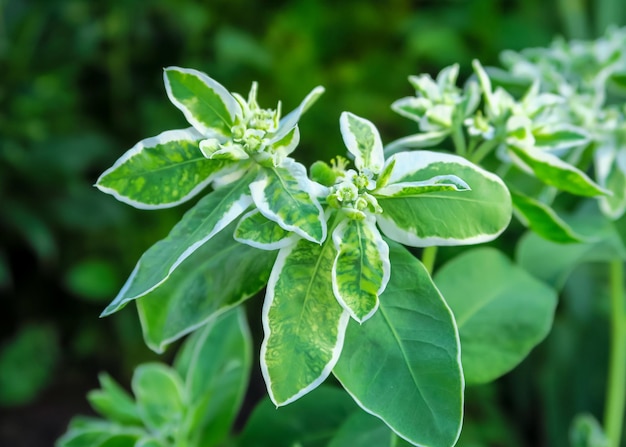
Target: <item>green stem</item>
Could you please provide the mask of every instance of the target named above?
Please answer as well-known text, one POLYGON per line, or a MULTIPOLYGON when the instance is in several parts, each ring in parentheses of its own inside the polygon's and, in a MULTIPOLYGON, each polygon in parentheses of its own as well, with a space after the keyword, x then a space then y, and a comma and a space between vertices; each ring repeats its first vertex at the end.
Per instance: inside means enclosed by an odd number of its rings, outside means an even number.
POLYGON ((432 275, 437 254, 437 246, 430 246, 424 248, 422 255, 422 262, 428 273, 432 275))
POLYGON ((609 369, 606 393, 606 402, 604 418, 605 431, 609 440, 609 447, 618 447, 620 443, 626 396, 626 322, 623 263, 619 260, 613 260, 610 264, 611 306, 611 329, 609 363, 609 369))
POLYGON ((493 139, 484 141, 481 145, 477 147, 476 151, 471 154, 468 158, 470 161, 478 165, 486 155, 487 156, 499 143, 498 139, 493 139))
POLYGON ((455 147, 456 153, 460 156, 465 157, 467 153, 467 149, 464 134, 463 136, 462 125, 460 124, 455 126, 454 125, 454 129, 452 133, 452 137, 453 143, 455 147))

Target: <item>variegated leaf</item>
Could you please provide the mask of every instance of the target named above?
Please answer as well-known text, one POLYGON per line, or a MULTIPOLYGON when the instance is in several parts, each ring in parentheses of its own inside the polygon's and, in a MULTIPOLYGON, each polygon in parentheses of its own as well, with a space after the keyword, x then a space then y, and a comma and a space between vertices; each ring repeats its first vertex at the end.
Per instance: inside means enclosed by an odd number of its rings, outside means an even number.
POLYGON ((280 160, 287 156, 295 150, 299 143, 300 139, 299 127, 296 125, 283 137, 279 140, 274 141, 271 145, 272 149, 275 153, 280 154, 280 160))
POLYGON ((239 242, 263 250, 276 250, 287 246, 293 243, 298 239, 297 235, 284 229, 275 222, 264 217, 258 210, 255 209, 242 216, 234 232, 234 239, 239 242))
POLYGON ((360 171, 367 169, 377 174, 380 173, 384 165, 384 156, 382 142, 378 131, 374 125, 369 121, 363 118, 357 116, 349 112, 342 112, 340 119, 340 127, 344 143, 349 151, 355 158, 355 166, 360 171))
POLYGON ((264 332, 264 338, 261 349, 261 368, 270 397, 277 406, 288 404, 314 389, 326 379, 339 357, 342 348, 345 329, 349 318, 348 314, 338 303, 333 293, 331 271, 336 252, 329 239, 322 246, 300 239, 297 244, 281 249, 269 279, 262 317, 264 332))
POLYGON ((414 97, 405 97, 397 100, 392 103, 391 108, 393 111, 406 118, 419 122, 427 109, 432 105, 431 101, 425 98, 412 96, 414 97))
POLYGON ((574 166, 547 152, 532 147, 521 148, 514 145, 508 145, 509 152, 513 161, 526 171, 530 169, 536 177, 546 184, 553 186, 561 190, 569 192, 573 194, 590 197, 607 194, 609 192, 604 189, 591 180, 586 174, 574 166))
POLYGON ((322 208, 315 197, 314 184, 308 179, 305 166, 287 157, 280 166, 263 168, 254 182, 250 183, 250 190, 255 204, 261 213, 267 218, 278 223, 281 227, 288 231, 292 231, 304 238, 313 242, 321 243, 326 237, 326 227, 322 208))
POLYGON ((248 184, 256 173, 252 172, 236 182, 212 192, 199 201, 174 227, 166 238, 156 243, 143 254, 127 282, 114 300, 103 312, 102 316, 110 315, 120 309, 130 301, 148 293, 165 281, 180 264, 196 250, 241 214, 253 203, 249 193, 248 184))
POLYGON ((442 175, 454 175, 463 179, 471 189, 462 191, 435 191, 412 197, 393 197, 377 196, 378 203, 383 209, 383 213, 376 216, 381 230, 388 237, 409 246, 452 245, 466 245, 490 241, 497 237, 507 226, 510 220, 512 211, 511 199, 507 188, 499 177, 458 156, 427 151, 400 152, 387 160, 387 164, 395 163, 388 181, 388 188, 397 183, 421 182, 442 175))
POLYGON ((384 291, 390 276, 389 251, 388 245, 382 238, 376 226, 375 217, 368 215, 365 220, 344 219, 334 230, 332 237, 337 253, 332 270, 332 285, 335 296, 339 302, 357 322, 362 323, 371 317, 378 308, 380 294, 384 291))
POLYGON ((136 300, 137 308, 145 342, 152 350, 158 353, 164 352, 168 345, 210 321, 220 314, 259 292, 267 283, 276 255, 275 251, 262 251, 234 240, 232 235, 237 223, 233 222, 201 246, 182 262, 161 285, 136 300))
POLYGON ((384 147, 384 151, 388 155, 396 153, 408 148, 423 148, 435 146, 443 141, 450 134, 450 130, 439 130, 421 133, 420 133, 401 138, 392 142, 384 147))
POLYGON ((169 67, 164 70, 164 82, 169 99, 175 106, 181 110, 189 123, 206 137, 224 136, 231 136, 231 129, 236 115, 241 114, 241 107, 233 96, 219 83, 200 71, 176 67, 169 67))
POLYGON ((226 162, 207 160, 199 149, 199 141, 205 138, 193 128, 167 131, 156 136, 142 140, 116 161, 114 165, 100 176, 95 186, 102 191, 112 195, 118 200, 140 209, 153 209, 173 207, 192 198, 212 181, 214 175, 229 166, 226 162))

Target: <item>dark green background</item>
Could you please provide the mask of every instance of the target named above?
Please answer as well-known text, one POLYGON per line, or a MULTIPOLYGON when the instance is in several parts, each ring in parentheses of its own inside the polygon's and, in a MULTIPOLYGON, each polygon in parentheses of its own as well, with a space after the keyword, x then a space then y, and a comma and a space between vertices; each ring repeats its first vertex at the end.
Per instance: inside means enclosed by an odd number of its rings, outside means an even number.
MULTIPOLYGON (((154 357, 143 344, 133 306, 105 320, 97 315, 116 293, 142 252, 167 233, 186 207, 162 211, 137 211, 92 188, 98 175, 139 140, 168 129, 187 127, 182 115, 167 99, 162 83, 162 67, 176 65, 203 70, 231 90, 246 94, 253 79, 260 82, 260 105, 272 108, 280 98, 284 110, 291 110, 314 85, 322 84, 328 90, 301 122, 302 143, 294 155, 308 165, 317 159, 325 160, 344 151, 338 128, 339 114, 346 109, 376 122, 386 142, 415 131, 412 123, 390 112, 391 101, 412 94, 406 76, 423 72, 435 74, 447 64, 460 63, 462 80, 470 74, 470 60, 478 57, 485 65, 496 64, 500 50, 548 45, 554 36, 595 37, 611 19, 624 24, 624 17, 576 7, 581 2, 531 0, 409 1, 304 0, 300 1, 194 0, 0 0, 0 350, 0 445, 37 447, 49 445, 62 433, 72 414, 90 412, 83 394, 96 385, 96 373, 105 369, 125 384, 137 363, 154 357)), ((469 391, 467 437, 466 446, 563 445, 570 416, 581 409, 596 411, 601 408, 603 380, 603 351, 592 348, 605 342, 604 332, 590 330, 602 309, 582 315, 562 315, 552 336, 560 339, 538 349, 519 370, 491 386, 469 391), (578 353, 563 353, 562 347, 576 343, 579 337, 599 359, 584 362, 585 375, 578 367, 569 386, 558 381, 562 374, 569 376, 578 353), (578 390, 584 385, 585 392, 567 393, 570 386, 578 390)), ((250 404, 265 392, 255 370, 250 404)), ((258 341, 258 311, 253 305, 250 311, 258 341)))

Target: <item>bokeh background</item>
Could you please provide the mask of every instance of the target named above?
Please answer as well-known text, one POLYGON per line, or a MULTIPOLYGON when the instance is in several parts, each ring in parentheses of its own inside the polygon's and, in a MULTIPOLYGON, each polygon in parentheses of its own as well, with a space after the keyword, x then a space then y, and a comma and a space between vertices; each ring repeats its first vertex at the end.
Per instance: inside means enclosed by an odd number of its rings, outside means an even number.
MULTIPOLYGON (((573 38, 596 38, 610 22, 626 24, 626 12, 615 2, 520 0, 411 1, 303 0, 299 1, 203 0, 0 0, 0 305, 0 445, 16 447, 51 446, 75 413, 91 414, 84 393, 97 386, 97 373, 105 370, 127 385, 134 365, 157 357, 144 346, 133 306, 106 319, 97 316, 121 286, 142 252, 167 233, 186 207, 162 211, 137 211, 92 188, 97 176, 139 140, 165 130, 187 126, 181 113, 168 102, 162 83, 162 68, 171 65, 196 68, 209 74, 231 90, 246 94, 253 80, 260 81, 260 105, 272 108, 280 98, 284 110, 291 110, 314 85, 325 85, 327 92, 301 121, 302 144, 294 155, 307 165, 318 159, 326 160, 343 152, 338 125, 339 114, 346 109, 376 122, 386 142, 415 131, 410 122, 390 112, 391 101, 412 94, 406 76, 425 72, 435 74, 444 66, 459 62, 462 80, 471 74, 470 60, 478 57, 485 65, 497 65, 499 51, 546 45, 557 35, 573 38)), ((468 415, 464 446, 566 446, 567 427, 573 414, 583 410, 601 413, 605 352, 594 347, 606 345, 603 308, 584 295, 585 283, 573 285, 573 305, 560 309, 553 333, 517 370, 492 385, 468 390, 468 415)), ((252 384, 249 406, 263 393, 263 385, 252 384)))

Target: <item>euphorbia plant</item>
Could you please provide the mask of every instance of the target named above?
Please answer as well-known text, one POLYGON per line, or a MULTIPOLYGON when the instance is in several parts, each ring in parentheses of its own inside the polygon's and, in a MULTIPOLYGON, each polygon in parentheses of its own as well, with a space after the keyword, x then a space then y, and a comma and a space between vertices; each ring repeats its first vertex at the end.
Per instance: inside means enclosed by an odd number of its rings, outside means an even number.
MULTIPOLYGON (((601 141, 596 130, 567 112, 565 97, 544 87, 541 79, 530 79, 521 97, 496 86, 486 70, 475 61, 476 78, 457 88, 458 66, 446 67, 435 80, 428 75, 409 77, 417 95, 396 101, 391 108, 419 124, 419 132, 384 145, 375 124, 349 112, 342 112, 338 125, 351 162, 339 154, 331 163, 315 162, 309 171, 290 156, 299 143, 298 119, 324 90, 317 86, 293 112, 281 118, 281 105, 269 110, 258 106, 256 82, 245 99, 199 71, 172 67, 164 71, 167 94, 193 127, 164 133, 138 143, 101 176, 96 186, 128 204, 145 209, 172 207, 212 188, 182 218, 167 237, 146 251, 122 289, 102 315, 111 315, 133 300, 137 306, 146 344, 158 353, 186 334, 221 320, 221 315, 266 288, 261 318, 263 325, 260 366, 271 401, 277 407, 294 402, 315 389, 332 373, 359 406, 392 429, 391 442, 435 447, 454 446, 462 428, 464 385, 490 382, 515 367, 550 330, 557 293, 493 248, 469 249, 445 265, 431 278, 437 246, 469 245, 492 241, 507 228, 513 208, 522 222, 543 237, 556 242, 588 241, 552 208, 558 190, 584 196, 600 196, 603 209, 615 214, 624 209, 619 189, 623 157, 618 151, 607 157, 607 138, 598 158, 598 185, 577 165, 590 142, 601 141), (422 249, 423 265, 405 246, 422 249), (449 137, 456 154, 445 153, 449 137), (436 146, 433 150, 405 151, 436 146)), ((337 447, 349 437, 354 423, 381 427, 361 416, 349 420, 329 445, 337 447)), ((156 437, 153 445, 178 445, 169 436, 156 437)), ((189 441, 186 445, 218 446, 222 438, 200 443, 189 441)))

